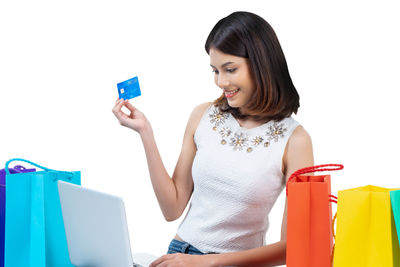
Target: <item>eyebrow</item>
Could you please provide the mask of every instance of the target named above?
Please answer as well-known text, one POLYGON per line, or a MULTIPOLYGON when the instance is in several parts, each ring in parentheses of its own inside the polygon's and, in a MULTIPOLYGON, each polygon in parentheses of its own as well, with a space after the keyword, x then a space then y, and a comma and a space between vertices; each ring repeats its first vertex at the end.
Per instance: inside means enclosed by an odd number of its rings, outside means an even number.
MULTIPOLYGON (((221 68, 223 68, 228 65, 233 63, 235 62, 227 62, 223 64, 222 64, 221 68)), ((216 67, 210 64, 210 66, 216 68, 216 67)))

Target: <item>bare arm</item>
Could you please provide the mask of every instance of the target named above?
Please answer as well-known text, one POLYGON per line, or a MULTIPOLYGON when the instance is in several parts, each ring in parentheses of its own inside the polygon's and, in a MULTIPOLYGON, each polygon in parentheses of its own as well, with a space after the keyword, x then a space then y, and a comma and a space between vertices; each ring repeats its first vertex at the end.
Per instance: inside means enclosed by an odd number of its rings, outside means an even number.
POLYGON ((117 104, 114 113, 123 125, 135 130, 139 133, 143 144, 147 160, 152 185, 161 209, 164 216, 167 221, 172 221, 180 217, 184 210, 189 200, 193 190, 193 181, 191 171, 193 161, 196 151, 196 146, 194 142, 194 134, 198 124, 205 110, 211 103, 205 103, 198 106, 194 109, 189 119, 185 132, 181 152, 173 174, 171 178, 167 172, 161 158, 154 136, 152 128, 150 124, 141 112, 125 101, 121 106, 117 104), (129 117, 120 113, 123 104, 133 113, 129 117))
MULTIPOLYGON (((287 181, 292 173, 301 168, 305 167, 314 166, 314 159, 311 138, 302 126, 296 128, 291 137, 295 137, 289 139, 285 152, 285 155, 283 159, 283 172, 287 181)), ((282 222, 281 231, 281 240, 286 240, 287 220, 287 197, 285 203, 285 208, 282 222)))
POLYGON ((167 221, 172 221, 180 217, 186 206, 189 200, 193 190, 193 180, 191 172, 193 161, 196 151, 196 146, 194 142, 194 134, 201 116, 204 111, 204 106, 199 106, 192 112, 185 131, 181 152, 176 165, 172 178, 168 174, 164 166, 155 141, 152 129, 149 127, 141 133, 141 137, 144 147, 146 155, 152 184, 161 209, 167 221))
MULTIPOLYGON (((196 256, 183 254, 177 254, 165 255, 154 262, 149 266, 165 266, 161 263, 173 262, 175 266, 206 266, 210 267, 219 266, 276 266, 286 264, 286 230, 287 208, 286 204, 282 222, 281 237, 281 241, 258 248, 232 253, 216 254, 212 254, 200 256, 196 256)), ((283 172, 287 180, 292 173, 300 168, 314 165, 311 139, 307 132, 300 126, 295 129, 288 142, 285 151, 283 159, 283 172)))

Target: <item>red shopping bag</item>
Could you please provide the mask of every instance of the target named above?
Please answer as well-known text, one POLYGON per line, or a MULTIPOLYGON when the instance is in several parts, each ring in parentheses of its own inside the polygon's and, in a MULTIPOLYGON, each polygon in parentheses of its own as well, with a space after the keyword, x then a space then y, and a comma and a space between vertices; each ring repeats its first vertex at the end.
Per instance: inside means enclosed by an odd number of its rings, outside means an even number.
POLYGON ((287 219, 287 240, 286 263, 288 267, 330 267, 332 260, 333 241, 332 226, 332 208, 331 203, 336 201, 336 197, 331 195, 331 179, 330 175, 313 176, 309 175, 300 175, 314 172, 339 170, 343 168, 343 165, 337 164, 322 165, 304 168, 294 172, 288 180, 286 190, 288 204, 287 219))

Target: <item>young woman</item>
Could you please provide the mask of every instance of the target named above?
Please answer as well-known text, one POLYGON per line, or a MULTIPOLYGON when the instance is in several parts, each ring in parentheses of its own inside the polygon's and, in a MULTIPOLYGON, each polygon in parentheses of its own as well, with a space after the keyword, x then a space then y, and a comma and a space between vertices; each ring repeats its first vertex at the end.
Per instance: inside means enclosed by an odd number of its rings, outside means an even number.
POLYGON ((192 201, 186 215, 169 247, 168 254, 151 263, 151 267, 180 266, 273 266, 285 264, 286 246, 286 205, 283 214, 281 233, 281 241, 266 246, 264 238, 269 225, 268 215, 291 173, 305 166, 313 166, 313 158, 311 138, 301 125, 290 116, 298 111, 299 104, 299 96, 291 80, 284 55, 274 31, 266 21, 257 15, 247 12, 235 12, 221 20, 214 26, 206 41, 205 48, 210 57, 210 64, 214 74, 215 83, 222 91, 222 95, 215 101, 198 105, 193 111, 189 119, 185 133, 181 153, 171 178, 166 171, 158 151, 151 126, 144 114, 125 100, 118 99, 112 111, 121 124, 134 130, 139 133, 144 146, 153 187, 160 206, 166 220, 173 221, 181 216, 191 197, 192 201), (124 105, 132 112, 128 115, 120 110, 124 105))

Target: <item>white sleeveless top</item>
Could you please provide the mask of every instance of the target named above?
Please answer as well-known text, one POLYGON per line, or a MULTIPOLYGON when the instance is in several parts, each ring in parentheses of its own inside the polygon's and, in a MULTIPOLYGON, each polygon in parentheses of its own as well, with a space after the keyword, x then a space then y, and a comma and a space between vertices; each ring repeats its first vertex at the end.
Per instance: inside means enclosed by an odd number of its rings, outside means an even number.
POLYGON ((212 103, 203 116, 194 135, 194 139, 197 149, 192 168, 194 187, 191 203, 185 218, 180 225, 177 233, 184 241, 189 243, 204 253, 214 252, 219 253, 232 252, 255 248, 265 245, 264 238, 269 225, 268 215, 276 200, 285 186, 285 179, 282 173, 282 159, 286 144, 294 129, 300 124, 290 117, 284 119, 279 122, 270 121, 260 126, 249 129, 241 127, 236 119, 229 113, 222 113, 212 103))

